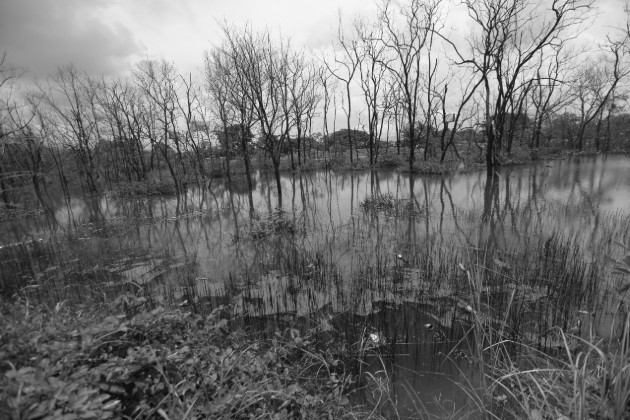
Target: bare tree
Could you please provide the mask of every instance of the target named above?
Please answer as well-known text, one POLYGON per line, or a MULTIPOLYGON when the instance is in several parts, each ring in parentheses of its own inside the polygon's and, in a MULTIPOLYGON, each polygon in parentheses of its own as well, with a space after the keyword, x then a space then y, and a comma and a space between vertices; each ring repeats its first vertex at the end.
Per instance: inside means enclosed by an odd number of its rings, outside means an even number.
MULTIPOLYGON (((198 183, 206 177, 204 164, 203 145, 203 139, 197 136, 199 126, 205 126, 206 122, 201 119, 205 114, 203 111, 204 102, 199 87, 195 85, 191 74, 189 73, 188 77, 180 76, 181 82, 181 93, 176 91, 177 101, 180 116, 184 127, 182 136, 184 137, 184 147, 186 152, 192 152, 194 159, 191 159, 191 163, 196 167, 195 175, 198 183)), ((185 159, 187 164, 189 159, 185 159)))
POLYGON ((486 165, 488 174, 492 176, 495 168, 500 162, 500 153, 506 131, 506 121, 513 101, 526 86, 522 81, 529 82, 528 78, 523 75, 532 73, 536 57, 540 54, 554 54, 552 46, 571 36, 570 30, 583 23, 593 1, 575 0, 532 1, 526 0, 463 0, 476 29, 468 43, 468 52, 464 53, 455 43, 443 36, 453 47, 460 65, 470 66, 482 81, 483 90, 486 149, 486 165))
POLYGON ((253 186, 251 171, 250 153, 253 127, 256 121, 253 105, 250 100, 249 87, 246 77, 235 68, 234 64, 239 58, 232 49, 231 44, 226 44, 206 54, 206 84, 212 100, 212 107, 214 115, 218 118, 221 124, 221 133, 218 137, 225 153, 225 165, 228 178, 230 180, 230 161, 235 154, 240 154, 244 163, 250 198, 250 210, 253 210, 253 200, 251 193, 253 186))
POLYGON ((362 90, 368 118, 369 150, 371 167, 375 162, 375 142, 379 137, 379 127, 382 128, 387 105, 386 88, 386 77, 388 60, 385 56, 386 52, 385 44, 381 42, 382 38, 382 28, 378 26, 372 27, 360 21, 355 21, 355 29, 360 40, 360 44, 354 46, 359 50, 356 55, 360 57, 359 63, 360 85, 362 90))
POLYGON ((448 89, 446 85, 448 76, 438 79, 439 60, 434 53, 434 45, 436 33, 442 30, 441 18, 435 11, 436 15, 427 23, 430 25, 427 43, 427 66, 424 91, 426 96, 425 123, 425 132, 424 159, 426 160, 429 156, 434 154, 430 140, 433 132, 437 126, 437 116, 440 112, 440 101, 443 115, 445 111, 444 96, 440 93, 448 89))
POLYGON ((218 48, 206 52, 204 56, 204 66, 206 81, 206 88, 210 96, 212 103, 212 112, 221 123, 222 136, 218 136, 220 140, 220 146, 223 148, 225 172, 229 181, 231 174, 230 168, 231 152, 230 138, 228 128, 234 122, 236 110, 231 106, 230 99, 230 84, 229 57, 218 48))
POLYGON ((353 163, 353 145, 351 125, 352 102, 351 85, 356 74, 359 69, 361 59, 358 46, 358 39, 353 39, 349 40, 345 37, 341 23, 341 17, 339 17, 338 31, 335 48, 335 52, 332 59, 323 61, 331 74, 340 82, 344 84, 347 103, 347 108, 344 108, 346 115, 350 156, 350 162, 353 163))
POLYGON ((0 197, 4 203, 8 205, 10 201, 9 192, 16 181, 16 177, 23 175, 7 168, 7 162, 11 157, 11 152, 14 148, 13 146, 20 143, 16 138, 23 130, 27 130, 32 118, 23 119, 19 110, 19 106, 14 95, 14 88, 13 81, 22 75, 22 72, 8 62, 6 51, 0 54, 0 197))
POLYGON ((54 119, 50 119, 49 123, 53 124, 51 133, 57 140, 59 144, 70 149, 73 153, 80 180, 84 182, 89 192, 93 193, 98 191, 99 165, 98 147, 101 140, 99 129, 99 122, 97 106, 97 99, 94 81, 87 74, 79 72, 73 65, 67 65, 59 68, 56 74, 48 88, 40 87, 41 100, 47 105, 54 115, 54 119))
POLYGON ((227 53, 230 57, 232 67, 242 80, 241 87, 258 122, 261 134, 261 147, 271 159, 274 169, 278 193, 278 205, 282 208, 282 194, 280 174, 280 160, 283 147, 289 132, 287 128, 291 123, 287 120, 289 114, 286 110, 287 91, 286 76, 289 65, 290 50, 288 41, 280 38, 276 44, 272 39, 272 35, 267 30, 256 34, 248 25, 241 31, 224 25, 223 29, 227 53))
MULTIPOLYGON (((607 153, 610 149, 611 137, 611 117, 617 115, 621 114, 624 110, 622 104, 628 100, 628 96, 627 92, 620 92, 614 91, 605 110, 607 114, 606 119, 606 134, 605 139, 606 141, 603 147, 603 152, 607 153)), ((600 151, 602 147, 600 138, 599 133, 599 126, 598 128, 598 132, 596 136, 596 150, 600 151)))
POLYGON ((388 69, 401 92, 402 107, 406 115, 406 122, 410 144, 409 157, 409 169, 413 171, 413 165, 415 158, 415 151, 416 127, 421 100, 420 96, 424 73, 422 58, 426 52, 427 42, 434 22, 437 17, 440 0, 423 1, 417 0, 411 0, 407 6, 396 9, 391 1, 387 0, 380 6, 379 19, 383 32, 382 40, 388 53, 392 55, 392 60, 382 61, 383 65, 388 69))
POLYGON ((140 118, 139 93, 137 88, 127 79, 116 78, 108 80, 101 80, 99 101, 103 111, 103 118, 108 131, 107 136, 112 144, 109 148, 110 156, 108 163, 116 169, 116 178, 119 172, 123 173, 129 181, 135 180, 142 181, 146 179, 148 170, 145 160, 145 152, 146 146, 143 140, 142 124, 140 118))
POLYGON ((291 76, 289 80, 289 87, 293 124, 292 124, 296 131, 296 141, 298 156, 298 165, 302 166, 304 153, 302 145, 302 141, 305 134, 308 130, 316 109, 321 97, 318 91, 318 80, 319 76, 317 68, 306 60, 302 53, 293 55, 290 61, 290 68, 291 76))
POLYGON ((440 161, 443 162, 450 146, 458 157, 459 155, 454 142, 455 137, 459 130, 466 122, 472 118, 471 114, 466 112, 469 102, 474 95, 478 87, 481 83, 481 80, 467 77, 464 70, 464 74, 459 74, 455 73, 444 83, 440 101, 442 105, 442 118, 443 126, 440 138, 440 144, 441 152, 440 161), (458 95, 456 95, 457 106, 454 114, 447 113, 448 96, 449 86, 454 84, 454 80, 459 80, 460 84, 457 88, 458 95), (449 133, 448 141, 446 138, 447 133, 449 133))
MULTIPOLYGON (((15 101, 13 81, 22 75, 21 71, 7 61, 7 54, 4 52, 0 54, 0 137, 0 141, 6 141, 15 131, 20 129, 20 127, 12 126, 12 114, 16 109, 17 105, 15 101)), ((0 143, 1 145, 7 143, 0 143)))
POLYGON ((144 104, 145 108, 142 113, 144 133, 150 141, 152 149, 157 149, 167 166, 175 187, 177 191, 181 191, 185 188, 185 184, 187 172, 183 161, 182 150, 182 140, 178 131, 178 109, 176 89, 177 77, 175 67, 167 61, 146 60, 139 63, 133 71, 136 84, 144 96, 144 104))
POLYGON ((330 107, 331 99, 334 95, 334 82, 329 79, 333 76, 323 67, 319 67, 317 73, 318 82, 323 90, 323 95, 322 128, 325 156, 329 156, 330 141, 329 137, 330 135, 328 127, 328 114, 330 107))
POLYGON ((630 74, 630 68, 622 64, 622 59, 627 50, 629 37, 626 33, 623 38, 619 40, 608 39, 608 44, 604 50, 605 54, 597 61, 588 60, 581 66, 577 68, 577 72, 571 84, 578 104, 579 123, 574 144, 581 152, 584 146, 584 137, 587 126, 599 115, 612 97, 621 79, 630 74))
POLYGON ((564 80, 563 76, 569 71, 568 66, 572 61, 573 53, 565 49, 565 43, 561 43, 553 47, 557 50, 551 57, 545 57, 541 52, 536 70, 536 74, 530 94, 534 111, 532 135, 530 142, 530 149, 536 149, 540 147, 540 139, 542 132, 543 123, 547 119, 560 108, 573 100, 574 96, 568 88, 569 86, 568 80, 564 80))

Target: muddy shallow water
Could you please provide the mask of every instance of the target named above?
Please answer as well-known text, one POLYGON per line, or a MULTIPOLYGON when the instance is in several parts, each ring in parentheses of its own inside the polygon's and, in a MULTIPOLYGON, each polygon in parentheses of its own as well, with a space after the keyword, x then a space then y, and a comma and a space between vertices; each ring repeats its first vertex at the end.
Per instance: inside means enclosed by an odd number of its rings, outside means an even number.
POLYGON ((626 239, 630 212, 630 158, 625 156, 576 157, 566 160, 502 169, 494 182, 487 181, 485 173, 461 173, 446 176, 409 176, 407 173, 379 171, 378 172, 332 172, 332 171, 282 175, 283 194, 281 204, 271 175, 257 173, 250 201, 244 178, 228 183, 218 180, 177 197, 115 199, 111 194, 95 198, 73 197, 66 200, 54 196, 41 216, 0 224, 0 272, 5 277, 50 281, 77 277, 75 283, 100 281, 106 287, 108 282, 127 281, 135 287, 150 289, 154 296, 208 309, 226 303, 245 323, 272 332, 275 328, 296 328, 316 335, 327 346, 343 343, 351 353, 368 349, 365 361, 375 371, 387 371, 394 383, 399 409, 413 413, 419 400, 428 407, 459 407, 465 398, 456 383, 465 379, 475 382, 473 345, 467 333, 471 324, 470 284, 464 271, 482 267, 488 278, 482 290, 483 316, 490 323, 508 320, 502 309, 518 301, 518 315, 508 315, 519 335, 541 345, 554 346, 554 337, 546 333, 553 325, 569 329, 579 320, 604 338, 615 334, 611 326, 622 298, 614 293, 621 279, 610 274, 604 257, 618 257, 621 251, 614 243, 626 239), (369 197, 387 197, 380 209, 363 205, 369 197), (89 273, 110 273, 106 283, 89 273), (384 347, 369 337, 381 337, 384 347), (568 271, 560 263, 574 267, 568 271), (380 358, 370 355, 379 350, 380 358))

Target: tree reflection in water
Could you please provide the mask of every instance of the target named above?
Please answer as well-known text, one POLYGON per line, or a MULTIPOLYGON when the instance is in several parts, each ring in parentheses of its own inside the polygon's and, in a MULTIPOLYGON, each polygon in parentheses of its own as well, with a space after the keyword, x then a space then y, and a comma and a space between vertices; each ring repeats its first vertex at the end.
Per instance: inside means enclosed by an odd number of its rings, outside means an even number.
MULTIPOLYGON (((490 323, 512 293, 521 299, 517 314, 508 314, 522 333, 539 332, 553 325, 568 326, 585 306, 599 314, 594 327, 603 331, 617 302, 604 292, 614 286, 603 257, 616 256, 614 241, 622 241, 628 234, 630 158, 616 156, 574 159, 504 169, 487 178, 485 172, 424 177, 391 171, 291 173, 281 178, 286 203, 282 206, 273 175, 254 173, 251 190, 246 181, 219 182, 175 196, 128 199, 107 196, 64 199, 62 195, 39 195, 46 211, 42 216, 1 223, 0 276, 20 282, 36 279, 63 283, 69 274, 98 283, 98 276, 86 273, 108 273, 100 291, 107 293, 106 282, 121 280, 177 301, 191 301, 203 312, 220 303, 231 302, 235 314, 257 324, 300 326, 350 344, 358 342, 367 327, 378 330, 392 345, 390 364, 402 387, 406 380, 417 392, 430 394, 443 385, 439 378, 468 369, 467 360, 445 360, 465 334, 467 322, 466 286, 457 264, 484 266, 488 276, 485 300, 496 307, 486 313, 490 323), (398 216, 384 212, 365 212, 360 204, 369 196, 381 194, 411 201, 417 211, 398 216), (269 231, 255 238, 251 235, 252 225, 269 220, 291 229, 269 231), (434 378, 423 382, 405 372, 420 371, 434 378), (43 239, 42 243, 24 245, 24 238, 43 239), (435 325, 439 334, 425 330, 424 324, 435 325), (562 269, 555 260, 571 263, 575 266, 562 269)), ((55 289, 55 297, 64 291, 65 284, 55 289)), ((73 280, 73 291, 81 283, 73 280)))

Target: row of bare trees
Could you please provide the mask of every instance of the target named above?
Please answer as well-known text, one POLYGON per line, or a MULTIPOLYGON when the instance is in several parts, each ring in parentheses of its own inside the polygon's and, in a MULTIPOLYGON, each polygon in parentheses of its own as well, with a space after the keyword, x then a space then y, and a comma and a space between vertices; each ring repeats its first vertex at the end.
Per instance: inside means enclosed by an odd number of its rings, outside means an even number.
MULTIPOLYGON (((70 174, 75 174, 86 192, 95 193, 102 187, 103 181, 110 184, 125 181, 144 181, 154 169, 166 168, 176 189, 180 190, 189 182, 204 179, 207 175, 208 142, 211 135, 204 89, 189 76, 179 75, 173 65, 163 60, 146 60, 133 67, 130 77, 102 78, 94 77, 69 65, 60 67, 54 76, 22 94, 22 98, 4 106, 5 121, 2 127, 11 127, 9 131, 3 131, 2 140, 3 162, 13 168, 27 169, 32 176, 35 189, 45 173, 52 171, 56 172, 63 187, 67 190, 70 174), (46 162, 50 168, 41 167, 46 162)), ((20 174, 14 170, 0 175, 4 181, 19 178, 20 174)), ((2 191, 11 191, 9 186, 2 191)))
MULTIPOLYGON (((226 24, 223 28, 224 38, 223 44, 205 53, 205 73, 208 90, 213 99, 215 114, 222 127, 222 141, 225 149, 231 149, 229 142, 239 142, 248 180, 251 188, 250 153, 248 149, 252 131, 256 130, 259 134, 258 147, 270 160, 273 166, 279 196, 281 200, 280 166, 285 144, 289 143, 291 165, 295 170, 294 144, 297 150, 297 164, 302 165, 304 157, 303 142, 305 133, 309 133, 321 98, 318 83, 321 78, 321 69, 305 56, 303 52, 292 49, 288 40, 282 38, 276 39, 267 31, 257 32, 250 27, 236 28, 226 24), (237 136, 230 135, 229 127, 238 127, 237 136)), ((229 167, 230 156, 226 155, 226 167, 229 167)))
POLYGON ((169 175, 177 191, 222 171, 230 178, 235 158, 241 161, 251 191, 254 155, 272 165, 281 201, 281 168, 284 159, 295 169, 306 164, 316 136, 326 158, 330 149, 346 150, 351 165, 360 158, 359 149, 367 147, 370 165, 378 163, 381 145, 394 137, 398 154, 405 153, 409 169, 413 171, 417 153, 421 150, 425 159, 445 160, 449 151, 459 158, 462 132, 482 134, 477 144, 484 155, 489 175, 511 154, 515 145, 536 150, 549 140, 555 124, 573 114, 571 126, 558 135, 567 137, 567 146, 580 150, 587 146, 586 132, 592 130, 596 149, 610 145, 610 121, 625 108, 629 28, 614 30, 594 51, 586 51, 576 38, 592 18, 593 0, 409 0, 402 2, 382 0, 373 19, 355 19, 348 30, 340 21, 332 48, 313 53, 294 48, 288 39, 246 25, 241 27, 223 23, 221 42, 203 54, 203 78, 180 74, 167 60, 145 60, 133 66, 128 76, 108 78, 91 76, 70 65, 59 68, 55 75, 27 90, 16 93, 14 82, 20 72, 8 65, 4 55, 0 62, 0 185, 3 201, 10 202, 9 193, 27 178, 38 192, 44 175, 54 173, 67 193, 74 173, 87 192, 95 193, 106 183, 146 180, 159 169, 169 175), (344 140, 336 141, 338 104, 345 115, 344 140), (450 26, 452 10, 467 18, 458 32, 450 26), (358 141, 355 127, 367 132, 367 142, 358 141), (608 133, 604 144, 600 138, 602 128, 608 133))

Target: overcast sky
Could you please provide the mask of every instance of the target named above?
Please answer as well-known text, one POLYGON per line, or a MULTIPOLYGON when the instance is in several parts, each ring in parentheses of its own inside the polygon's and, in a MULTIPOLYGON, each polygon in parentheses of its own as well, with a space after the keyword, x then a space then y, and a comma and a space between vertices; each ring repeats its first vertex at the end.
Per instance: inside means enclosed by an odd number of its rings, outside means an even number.
MULTIPOLYGON (((43 76, 51 73, 60 65, 72 62, 79 68, 104 74, 122 73, 135 61, 144 57, 172 60, 182 72, 194 71, 200 64, 203 51, 219 40, 218 21, 224 20, 237 24, 249 21, 255 26, 266 26, 292 38, 293 45, 316 49, 329 44, 336 25, 339 11, 348 18, 360 15, 373 16, 374 2, 367 0, 179 0, 0 0, 0 51, 7 51, 9 62, 28 69, 31 76, 43 76)), ((602 14, 589 31, 595 37, 605 33, 607 25, 618 24, 624 0, 596 0, 602 14)))
POLYGON ((0 0, 0 51, 7 51, 10 63, 27 68, 31 74, 41 76, 53 72, 59 65, 72 62, 82 69, 107 74, 117 73, 126 70, 131 62, 143 57, 164 58, 173 61, 182 71, 191 71, 200 65, 203 51, 219 40, 218 21, 224 20, 237 24, 249 21, 256 26, 266 26, 292 38, 294 45, 303 45, 314 48, 330 43, 332 30, 336 27, 338 9, 345 15, 352 15, 373 9, 372 3, 360 0, 319 0, 315 1, 293 0, 186 0, 182 1, 160 0, 0 0))

